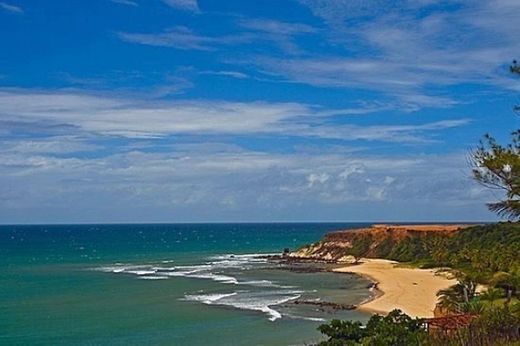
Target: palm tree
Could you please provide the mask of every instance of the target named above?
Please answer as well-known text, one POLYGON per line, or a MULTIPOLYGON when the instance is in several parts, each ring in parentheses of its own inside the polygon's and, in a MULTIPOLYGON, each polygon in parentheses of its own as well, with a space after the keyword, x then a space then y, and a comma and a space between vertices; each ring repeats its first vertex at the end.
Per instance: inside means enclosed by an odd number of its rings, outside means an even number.
POLYGON ((438 306, 443 310, 447 311, 451 313, 459 313, 461 309, 460 305, 461 303, 461 296, 459 292, 453 286, 449 288, 442 290, 437 293, 437 297, 439 298, 438 306))
POLYGON ((512 304, 509 308, 511 312, 512 313, 520 319, 520 302, 515 302, 517 303, 512 304))
POLYGON ((494 286, 502 289, 505 291, 506 299, 504 305, 508 306, 511 301, 513 295, 515 295, 517 290, 520 286, 520 276, 511 273, 505 272, 497 272, 493 277, 491 281, 494 286))
POLYGON ((502 290, 495 288, 490 287, 485 291, 478 296, 483 300, 485 300, 491 302, 491 303, 503 297, 502 290))
POLYGON ((458 313, 463 312, 464 309, 463 304, 468 304, 475 298, 476 294, 476 282, 467 276, 463 277, 460 277, 458 283, 452 286, 447 289, 442 290, 437 293, 437 297, 439 297, 439 306, 444 309, 450 312, 458 313))
POLYGON ((460 307, 460 312, 474 314, 481 314, 484 312, 485 308, 484 304, 479 300, 475 299, 469 302, 465 302, 459 305, 460 307))

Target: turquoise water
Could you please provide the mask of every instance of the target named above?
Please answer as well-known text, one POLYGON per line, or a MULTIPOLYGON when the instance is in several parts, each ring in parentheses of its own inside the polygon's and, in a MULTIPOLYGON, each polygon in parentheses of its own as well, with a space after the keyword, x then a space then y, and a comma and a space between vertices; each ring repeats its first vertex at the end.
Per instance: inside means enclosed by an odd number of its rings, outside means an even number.
POLYGON ((276 263, 269 262, 260 254, 279 253, 286 247, 293 249, 319 239, 328 231, 366 226, 362 224, 184 224, 154 225, 100 225, 0 226, 0 311, 0 344, 15 345, 287 345, 308 343, 319 340, 318 325, 333 318, 348 318, 366 320, 368 316, 356 311, 322 311, 314 306, 294 304, 295 300, 322 300, 355 305, 370 296, 366 280, 352 275, 321 272, 309 273, 290 271, 276 263))

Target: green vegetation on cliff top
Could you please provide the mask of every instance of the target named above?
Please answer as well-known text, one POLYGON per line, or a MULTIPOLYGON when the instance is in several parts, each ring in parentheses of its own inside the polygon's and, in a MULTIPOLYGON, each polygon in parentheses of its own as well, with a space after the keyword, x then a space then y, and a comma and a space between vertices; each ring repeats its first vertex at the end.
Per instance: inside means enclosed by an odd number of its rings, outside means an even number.
POLYGON ((435 267, 449 267, 461 271, 474 277, 479 277, 478 281, 487 282, 492 279, 493 275, 499 272, 504 272, 520 274, 520 223, 507 222, 494 224, 473 226, 456 232, 450 235, 445 233, 427 232, 416 232, 410 231, 405 239, 398 239, 387 237, 376 244, 371 244, 372 239, 370 233, 352 239, 352 249, 345 249, 345 255, 363 256, 363 250, 370 253, 370 257, 388 259, 403 262, 409 262, 424 268, 435 267))

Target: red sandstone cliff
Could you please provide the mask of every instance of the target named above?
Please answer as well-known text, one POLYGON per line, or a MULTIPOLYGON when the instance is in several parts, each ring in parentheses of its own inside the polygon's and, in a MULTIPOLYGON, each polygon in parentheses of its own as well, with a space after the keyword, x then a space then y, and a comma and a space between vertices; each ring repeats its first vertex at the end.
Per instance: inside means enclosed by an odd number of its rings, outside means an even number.
POLYGON ((327 234, 322 240, 316 243, 305 246, 297 251, 290 254, 293 257, 309 258, 342 262, 352 262, 357 257, 365 257, 374 258, 381 257, 381 254, 387 254, 398 244, 406 240, 413 238, 435 235, 442 237, 449 236, 460 230, 470 226, 461 224, 449 225, 388 225, 380 224, 367 228, 332 232, 327 234))

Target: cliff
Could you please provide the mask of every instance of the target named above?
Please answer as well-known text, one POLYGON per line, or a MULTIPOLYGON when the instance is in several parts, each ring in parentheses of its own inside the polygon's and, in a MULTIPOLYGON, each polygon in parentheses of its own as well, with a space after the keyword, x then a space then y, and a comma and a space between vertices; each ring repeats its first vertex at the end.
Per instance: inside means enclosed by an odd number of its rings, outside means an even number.
POLYGON ((451 225, 389 225, 381 224, 366 228, 332 232, 327 234, 321 241, 303 247, 289 255, 290 257, 332 261, 352 263, 361 257, 374 258, 386 258, 406 261, 408 256, 413 261, 413 254, 425 246, 424 238, 428 237, 430 242, 437 238, 451 237, 459 231, 470 226, 461 224, 451 225))

